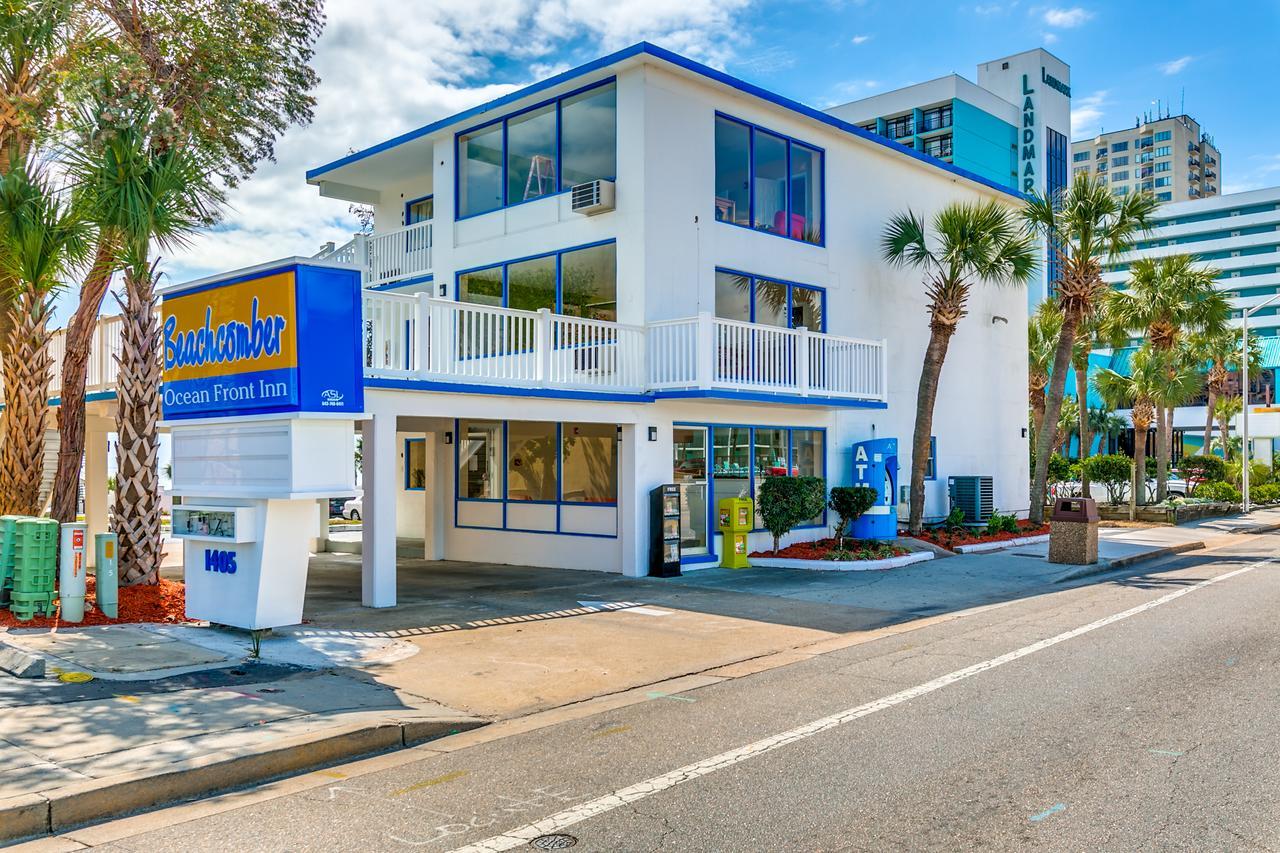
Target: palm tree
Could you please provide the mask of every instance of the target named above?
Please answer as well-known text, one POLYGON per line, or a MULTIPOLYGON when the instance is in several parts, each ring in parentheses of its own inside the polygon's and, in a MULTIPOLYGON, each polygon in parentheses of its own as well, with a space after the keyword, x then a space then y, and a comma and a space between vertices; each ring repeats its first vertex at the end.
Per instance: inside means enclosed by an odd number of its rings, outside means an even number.
POLYGON ((1063 401, 1055 437, 1054 452, 1066 456, 1072 435, 1077 433, 1081 419, 1079 411, 1079 404, 1076 398, 1068 398, 1063 401))
MULTIPOLYGON (((1136 233, 1147 230, 1149 216, 1157 204, 1150 194, 1140 193, 1117 198, 1105 185, 1086 174, 1079 174, 1065 190, 1052 196, 1033 196, 1024 207, 1024 216, 1030 226, 1042 235, 1057 259, 1062 274, 1055 283, 1058 302, 1063 311, 1064 319, 1052 367, 1045 416, 1049 422, 1056 422, 1062 405, 1065 387, 1065 375, 1080 324, 1096 311, 1108 288, 1101 278, 1103 262, 1131 248, 1136 233)), ((1035 471, 1032 479, 1030 518, 1034 523, 1042 523, 1047 485, 1049 448, 1052 437, 1047 432, 1037 438, 1035 471)))
POLYGON ((88 233, 84 221, 38 166, 14 154, 7 173, 0 178, 0 281, 12 300, 8 312, 9 331, 2 343, 5 403, 0 422, 5 441, 0 456, 0 513, 38 515, 41 510, 39 493, 44 461, 44 436, 49 413, 48 390, 53 362, 48 350, 50 333, 47 327, 54 295, 64 287, 67 273, 84 255, 88 233))
POLYGON ((917 534, 922 528, 924 505, 924 484, 934 409, 941 372, 952 335, 967 312, 967 304, 973 285, 985 282, 1014 286, 1024 284, 1037 269, 1032 240, 1009 209, 994 201, 979 203, 951 203, 935 214, 929 224, 909 210, 890 219, 882 236, 882 255, 891 266, 915 268, 923 273, 929 313, 930 338, 926 349, 919 384, 912 450, 909 531, 917 534))
POLYGON ((1244 410, 1241 395, 1228 394, 1218 398, 1214 406, 1213 413, 1219 425, 1220 435, 1220 445, 1222 449, 1224 461, 1229 460, 1231 455, 1230 426, 1232 420, 1244 410))
MULTIPOLYGON (((1205 374, 1206 404, 1206 417, 1201 454, 1209 454, 1211 450, 1217 400, 1229 393, 1229 380, 1232 374, 1241 370, 1242 364, 1241 352, 1242 334, 1239 329, 1224 328, 1212 333, 1202 333, 1194 337, 1194 344, 1201 356, 1210 363, 1205 374)), ((1258 375, 1262 369, 1262 351, 1256 335, 1250 338, 1249 375, 1258 375)))
MULTIPOLYGON (((1199 265, 1190 255, 1181 254, 1158 258, 1143 258, 1133 262, 1127 289, 1109 292, 1104 305, 1106 322, 1115 336, 1123 336, 1135 331, 1142 333, 1147 345, 1163 355, 1171 355, 1195 333, 1211 336, 1227 331, 1231 310, 1230 301, 1213 285, 1219 271, 1199 265)), ((1163 501, 1166 495, 1168 470, 1171 454, 1173 404, 1163 403, 1157 409, 1157 501, 1163 501)))
POLYGON ((1088 413, 1089 427, 1092 433, 1101 437, 1104 444, 1104 452, 1109 452, 1111 440, 1128 427, 1128 423, 1125 419, 1109 409, 1099 407, 1090 409, 1088 413))
POLYGON ((1045 394, 1057 339, 1060 333, 1062 320, 1061 312, 1053 301, 1047 300, 1039 304, 1029 320, 1028 335, 1028 391, 1032 414, 1033 434, 1038 434, 1042 427, 1045 408, 1045 394))

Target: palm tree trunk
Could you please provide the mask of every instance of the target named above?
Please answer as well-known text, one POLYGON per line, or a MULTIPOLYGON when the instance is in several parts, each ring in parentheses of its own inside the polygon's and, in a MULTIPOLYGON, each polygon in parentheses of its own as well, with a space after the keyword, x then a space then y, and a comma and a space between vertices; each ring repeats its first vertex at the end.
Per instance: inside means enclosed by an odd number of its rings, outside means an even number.
MULTIPOLYGON (((1092 439, 1088 419, 1089 412, 1087 403, 1088 387, 1088 368, 1087 363, 1082 371, 1077 364, 1075 372, 1076 384, 1076 393, 1080 408, 1079 417, 1079 458, 1082 462, 1091 455, 1092 447, 1092 439)), ((1088 476, 1081 465, 1081 496, 1088 497, 1090 493, 1090 485, 1088 476)))
POLYGON ((100 239, 93 264, 81 290, 77 309, 67 329, 58 414, 60 441, 57 469, 53 486, 51 516, 61 522, 74 521, 77 514, 80 476, 85 440, 85 391, 89 356, 101 304, 109 284, 114 263, 114 250, 100 239))
POLYGON ((1043 386, 1030 392, 1030 400, 1032 416, 1033 440, 1039 435, 1043 427, 1045 411, 1045 392, 1043 386))
POLYGON ((1167 409, 1166 416, 1167 420, 1166 435, 1166 493, 1167 491, 1167 478, 1172 474, 1173 468, 1173 450, 1175 438, 1174 425, 1176 407, 1171 406, 1167 409))
POLYGON ((9 335, 5 343, 3 365, 5 404, 0 416, 0 430, 6 439, 0 454, 0 513, 20 515, 37 515, 41 514, 40 487, 44 468, 45 430, 49 415, 48 394, 52 366, 47 325, 49 306, 41 295, 24 291, 9 310, 9 335))
POLYGON ((119 574, 124 585, 158 583, 162 549, 158 460, 159 440, 157 426, 160 416, 160 330, 155 314, 156 299, 154 267, 128 270, 125 277, 126 294, 119 361, 117 428, 117 481, 113 523, 119 539, 119 574))
POLYGON ((1133 487, 1134 500, 1137 505, 1145 505, 1147 501, 1146 472, 1146 446, 1149 429, 1149 424, 1145 424, 1141 430, 1135 426, 1134 457, 1135 469, 1133 487))
POLYGON ((910 496, 908 530, 913 536, 922 530, 925 496, 925 477, 932 433, 932 420, 941 371, 954 330, 953 326, 931 323, 931 333, 924 359, 919 383, 911 460, 910 496))
POLYGON ((1214 421, 1213 413, 1216 400, 1216 395, 1212 385, 1208 390, 1206 409, 1206 418, 1203 437, 1203 446, 1201 450, 1201 455, 1209 455, 1214 421))
MULTIPOLYGON (((1065 315, 1057 347, 1046 400, 1044 419, 1045 425, 1053 425, 1058 422, 1063 401, 1066 371, 1068 366, 1080 317, 1075 312, 1065 315)), ((1043 523, 1049 460, 1052 450, 1055 429, 1044 428, 1036 438, 1035 467, 1032 480, 1029 513, 1030 522, 1037 525, 1043 523)))
POLYGON ((1158 504, 1166 499, 1167 485, 1167 449, 1169 442, 1169 436, 1167 430, 1166 406, 1157 406, 1156 411, 1156 500, 1158 504))
POLYGON ((1224 461, 1230 461, 1229 430, 1230 419, 1226 417, 1220 417, 1219 421, 1220 439, 1223 452, 1223 457, 1224 461))

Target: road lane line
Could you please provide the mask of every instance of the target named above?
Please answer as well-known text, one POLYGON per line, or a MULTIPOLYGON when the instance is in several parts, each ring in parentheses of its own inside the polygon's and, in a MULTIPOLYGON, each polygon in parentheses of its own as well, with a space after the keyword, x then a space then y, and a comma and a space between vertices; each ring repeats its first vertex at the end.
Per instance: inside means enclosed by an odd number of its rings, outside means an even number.
POLYGON ((623 788, 532 823, 454 850, 452 853, 493 853, 525 845, 538 836, 559 832, 581 822, 693 780, 733 766, 741 762, 936 691, 955 683, 1161 606, 1193 592, 1279 561, 1280 557, 1265 559, 1180 589, 1134 607, 996 657, 955 671, 883 698, 857 706, 623 788))

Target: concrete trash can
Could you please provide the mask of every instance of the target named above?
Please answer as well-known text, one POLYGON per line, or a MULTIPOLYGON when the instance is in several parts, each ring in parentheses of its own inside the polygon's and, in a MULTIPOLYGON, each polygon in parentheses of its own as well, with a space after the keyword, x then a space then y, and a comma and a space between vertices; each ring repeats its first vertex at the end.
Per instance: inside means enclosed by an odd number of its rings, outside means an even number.
POLYGON ((1098 559, 1098 531, 1100 519, 1095 501, 1091 498, 1059 498, 1055 502, 1050 518, 1049 563, 1088 565, 1096 563, 1098 559))

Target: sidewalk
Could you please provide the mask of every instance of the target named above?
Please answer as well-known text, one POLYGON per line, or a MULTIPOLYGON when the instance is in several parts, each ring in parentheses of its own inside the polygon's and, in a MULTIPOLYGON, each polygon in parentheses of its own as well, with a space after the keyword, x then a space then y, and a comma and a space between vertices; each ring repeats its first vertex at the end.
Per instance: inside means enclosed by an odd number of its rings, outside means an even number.
MULTIPOLYGON (((0 674, 0 840, 72 825, 379 751, 395 749, 455 731, 560 708, 588 713, 593 703, 643 701, 672 692, 663 684, 694 686, 805 658, 828 646, 854 642, 982 605, 1052 592, 1072 567, 1048 564, 1043 543, 990 552, 944 557, 893 571, 837 573, 774 569, 702 570, 674 579, 629 579, 613 574, 410 561, 401 573, 400 607, 378 612, 358 607, 359 560, 345 555, 322 555, 312 563, 305 626, 280 631, 263 641, 261 660, 250 661, 246 634, 207 627, 150 625, 0 633, 0 642, 45 658, 46 678, 24 681, 0 674)), ((1243 517, 1205 520, 1179 527, 1103 529, 1099 572, 1176 548, 1217 546, 1280 522, 1280 510, 1266 510, 1243 517)))

